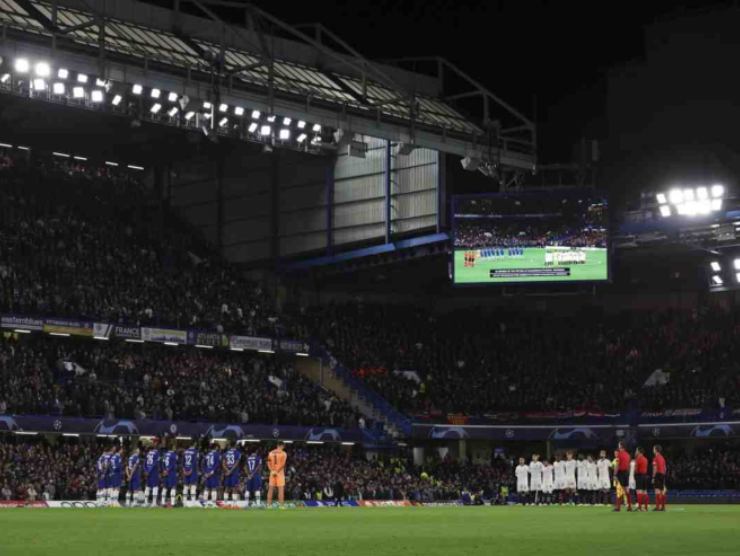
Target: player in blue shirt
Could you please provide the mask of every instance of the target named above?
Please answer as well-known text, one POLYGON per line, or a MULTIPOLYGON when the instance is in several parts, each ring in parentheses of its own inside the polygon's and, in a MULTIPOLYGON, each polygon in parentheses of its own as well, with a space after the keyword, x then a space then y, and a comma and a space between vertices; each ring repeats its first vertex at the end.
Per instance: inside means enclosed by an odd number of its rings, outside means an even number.
POLYGON ((158 502, 160 479, 160 452, 157 447, 157 441, 156 437, 153 444, 146 455, 144 469, 146 476, 146 481, 145 498, 148 505, 156 505, 158 502))
POLYGON ((170 441, 170 447, 164 454, 162 458, 162 467, 161 465, 163 489, 165 495, 163 501, 164 505, 172 505, 176 494, 178 478, 177 472, 178 468, 178 458, 177 453, 174 449, 175 443, 174 439, 170 441))
POLYGON ((245 498, 248 507, 249 505, 250 494, 254 494, 256 500, 255 505, 260 507, 261 503, 262 473, 262 458, 256 452, 249 455, 246 459, 247 488, 245 490, 245 498))
POLYGON ((188 501, 195 500, 197 495, 197 488, 199 477, 199 452, 197 448, 197 440, 194 440, 191 446, 184 451, 182 468, 183 472, 183 494, 188 501))
POLYGON ((108 495, 109 481, 110 452, 110 448, 106 448, 102 454, 98 458, 96 466, 96 470, 98 485, 96 500, 101 503, 106 503, 108 495))
POLYGON ((240 492, 239 481, 240 483, 241 452, 237 449, 235 441, 231 440, 229 444, 229 448, 225 453, 223 459, 224 481, 224 500, 239 500, 240 492))
POLYGON ((210 450, 206 456, 204 467, 204 479, 205 483, 204 496, 204 500, 209 500, 216 501, 218 496, 218 490, 220 486, 221 470, 221 452, 218 443, 212 441, 210 450))
POLYGON ((123 469, 122 458, 119 445, 114 444, 110 454, 109 481, 109 490, 110 494, 108 502, 110 505, 114 505, 118 503, 123 476, 123 469))
POLYGON ((141 447, 139 444, 132 452, 128 459, 126 470, 126 477, 128 488, 128 493, 129 505, 133 506, 135 501, 139 504, 143 503, 142 474, 141 447))

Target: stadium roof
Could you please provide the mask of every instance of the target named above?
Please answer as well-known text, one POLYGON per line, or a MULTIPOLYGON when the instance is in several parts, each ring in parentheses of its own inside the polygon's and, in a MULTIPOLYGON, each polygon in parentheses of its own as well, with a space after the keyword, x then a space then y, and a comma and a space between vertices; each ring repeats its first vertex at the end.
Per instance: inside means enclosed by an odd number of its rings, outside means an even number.
POLYGON ((492 162, 532 169, 534 164, 534 124, 446 61, 434 58, 436 65, 466 84, 464 91, 442 97, 444 83, 439 79, 369 62, 337 36, 321 26, 312 27, 313 35, 288 25, 256 7, 244 3, 181 0, 207 17, 198 17, 179 11, 171 11, 127 0, 113 2, 76 0, 49 1, 33 0, 0 0, 0 21, 3 37, 48 46, 56 53, 65 52, 95 56, 101 66, 113 62, 184 77, 189 81, 215 82, 237 95, 239 89, 263 95, 269 105, 281 100, 299 103, 307 110, 322 108, 334 113, 333 126, 371 135, 370 121, 379 136, 462 155, 474 154, 492 162), (250 28, 231 25, 221 21, 208 5, 242 6, 250 28), (479 119, 451 105, 473 99, 483 110, 479 119), (387 136, 391 126, 396 126, 396 135, 387 136), (310 57, 298 52, 312 50, 310 57))

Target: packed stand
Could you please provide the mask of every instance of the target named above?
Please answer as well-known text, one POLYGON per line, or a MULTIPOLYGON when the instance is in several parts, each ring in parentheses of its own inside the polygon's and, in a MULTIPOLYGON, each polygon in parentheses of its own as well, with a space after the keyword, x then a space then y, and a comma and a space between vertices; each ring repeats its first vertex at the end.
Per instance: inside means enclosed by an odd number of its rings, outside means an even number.
POLYGON ((700 312, 654 311, 607 315, 595 310, 585 310, 573 315, 490 312, 472 309, 439 315, 418 307, 348 303, 307 309, 304 320, 342 364, 404 412, 419 415, 461 413, 477 416, 498 412, 559 411, 580 409, 621 412, 628 408, 656 410, 683 408, 708 408, 738 407, 740 400, 740 369, 737 364, 740 348, 736 339, 740 329, 740 312, 715 309, 700 312), (658 369, 662 378, 651 385, 649 378, 658 369))
POLYGON ((249 334, 272 334, 283 331, 266 292, 231 266, 214 255, 198 234, 178 219, 159 201, 151 201, 152 195, 133 175, 110 168, 91 169, 65 160, 36 158, 32 162, 20 157, 12 158, 0 152, 0 311, 41 316, 87 318, 91 320, 142 325, 149 324, 231 330, 249 334))
POLYGON ((136 344, 17 334, 6 332, 0 336, 0 413, 131 418, 277 424, 343 426, 356 427, 359 417, 352 408, 294 370, 290 360, 277 356, 254 355, 151 344, 136 344))

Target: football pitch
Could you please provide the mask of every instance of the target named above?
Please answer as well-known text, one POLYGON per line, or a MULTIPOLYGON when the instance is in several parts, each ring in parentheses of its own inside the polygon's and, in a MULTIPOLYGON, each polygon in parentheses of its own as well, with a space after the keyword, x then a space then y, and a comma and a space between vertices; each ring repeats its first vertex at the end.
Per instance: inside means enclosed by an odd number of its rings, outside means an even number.
POLYGON ((350 554, 357 556, 488 554, 507 555, 534 554, 562 555, 617 554, 633 553, 641 555, 736 555, 740 553, 740 506, 692 505, 673 507, 669 505, 667 512, 631 513, 613 513, 607 507, 492 507, 398 508, 333 508, 254 511, 183 509, 80 509, 0 509, 0 556, 12 556, 104 554, 108 556, 140 554, 167 555, 241 554, 302 555, 350 554))
POLYGON ((558 282, 608 280, 607 249, 596 249, 587 251, 586 264, 570 264, 558 265, 548 268, 570 268, 570 276, 534 276, 490 278, 490 270, 540 269, 545 268, 545 248, 525 248, 522 257, 479 258, 473 267, 464 267, 464 255, 466 250, 454 250, 454 280, 456 284, 491 283, 558 282))

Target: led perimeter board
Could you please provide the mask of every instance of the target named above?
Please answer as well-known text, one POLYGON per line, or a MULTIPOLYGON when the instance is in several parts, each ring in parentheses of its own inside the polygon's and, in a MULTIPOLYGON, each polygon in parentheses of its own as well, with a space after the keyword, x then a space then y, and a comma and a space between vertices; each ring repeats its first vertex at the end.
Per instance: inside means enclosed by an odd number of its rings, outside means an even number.
POLYGON ((530 283, 541 282, 596 282, 609 280, 609 231, 608 204, 605 194, 597 190, 579 188, 553 189, 483 195, 456 196, 453 200, 453 281, 455 285, 530 283))

